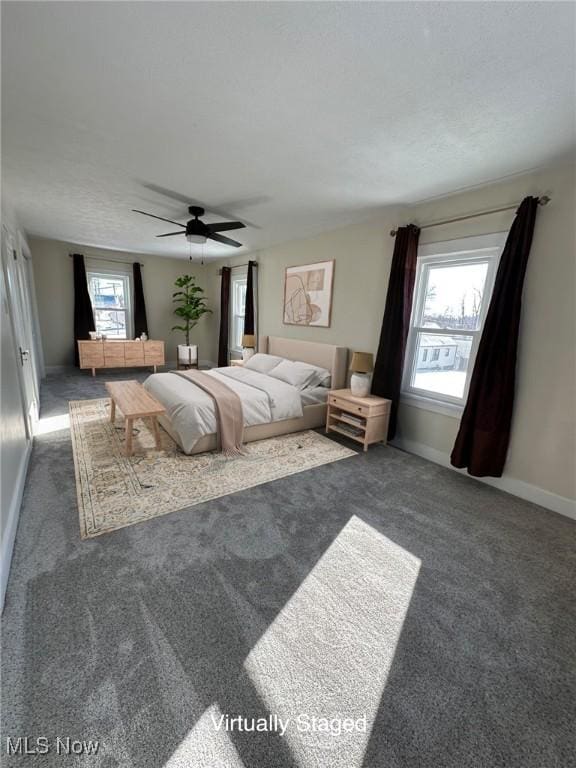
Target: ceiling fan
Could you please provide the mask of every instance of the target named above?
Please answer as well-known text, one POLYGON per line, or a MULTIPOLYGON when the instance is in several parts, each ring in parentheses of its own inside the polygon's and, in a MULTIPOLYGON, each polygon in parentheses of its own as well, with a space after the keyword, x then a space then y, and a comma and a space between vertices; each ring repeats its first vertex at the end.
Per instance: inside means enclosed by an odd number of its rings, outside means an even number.
POLYGON ((187 208, 189 212, 194 218, 189 220, 186 225, 180 223, 175 221, 136 209, 131 209, 135 212, 173 224, 183 228, 181 231, 168 233, 157 235, 157 237, 164 237, 180 235, 185 235, 188 242, 193 243, 204 243, 208 239, 227 245, 240 248, 242 244, 230 238, 217 234, 220 232, 244 228, 246 225, 238 221, 207 224, 200 220, 200 217, 204 216, 206 210, 202 207, 192 205, 187 208))

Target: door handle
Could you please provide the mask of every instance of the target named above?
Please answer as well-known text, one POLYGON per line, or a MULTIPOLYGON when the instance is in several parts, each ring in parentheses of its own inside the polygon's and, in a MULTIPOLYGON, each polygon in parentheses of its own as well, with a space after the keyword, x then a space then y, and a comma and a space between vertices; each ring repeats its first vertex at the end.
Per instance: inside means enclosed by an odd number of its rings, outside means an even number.
POLYGON ((29 350, 23 349, 19 346, 19 350, 21 361, 22 367, 27 359, 28 359, 29 355, 29 350))

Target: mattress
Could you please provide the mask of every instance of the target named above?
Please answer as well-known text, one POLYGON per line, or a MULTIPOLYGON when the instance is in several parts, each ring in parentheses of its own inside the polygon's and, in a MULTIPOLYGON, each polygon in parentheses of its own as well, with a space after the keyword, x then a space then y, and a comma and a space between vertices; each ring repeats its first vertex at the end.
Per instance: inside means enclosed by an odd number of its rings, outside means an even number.
MULTIPOLYGON (((145 389, 165 407, 170 425, 184 451, 190 454, 198 441, 207 435, 217 433, 217 420, 214 402, 211 396, 191 382, 174 372, 152 374, 144 383, 145 389)), ((241 399, 245 426, 249 427, 302 417, 303 413, 300 392, 293 386, 261 373, 238 367, 226 367, 206 371, 207 376, 214 376, 238 394, 241 399)))

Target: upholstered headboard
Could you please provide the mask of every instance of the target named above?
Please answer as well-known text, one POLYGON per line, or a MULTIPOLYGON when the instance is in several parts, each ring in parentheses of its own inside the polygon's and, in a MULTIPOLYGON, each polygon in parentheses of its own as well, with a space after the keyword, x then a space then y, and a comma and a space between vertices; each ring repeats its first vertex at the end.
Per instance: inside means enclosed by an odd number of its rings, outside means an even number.
POLYGON ((293 361, 300 361, 325 368, 331 371, 332 377, 331 388, 337 389, 346 387, 348 354, 348 348, 326 344, 272 336, 264 336, 259 339, 258 352, 280 356, 293 361))

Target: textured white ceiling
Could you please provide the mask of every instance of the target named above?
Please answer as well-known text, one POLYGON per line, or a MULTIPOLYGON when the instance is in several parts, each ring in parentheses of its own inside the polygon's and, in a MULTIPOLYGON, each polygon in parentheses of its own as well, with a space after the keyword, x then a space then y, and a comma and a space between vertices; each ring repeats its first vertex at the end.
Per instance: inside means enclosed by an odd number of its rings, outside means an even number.
MULTIPOLYGON (((185 222, 186 205, 150 187, 162 187, 255 225, 232 234, 250 249, 305 236, 366 218, 386 205, 416 201, 533 168, 571 149, 574 138, 574 7, 573 3, 417 3, 328 3, 6 2, 2 4, 2 59, 3 179, 7 195, 28 232, 83 244, 186 257, 185 238, 155 239, 155 235, 175 228, 130 212, 135 207, 185 222)), ((229 255, 233 249, 211 245, 206 255, 229 255)))

